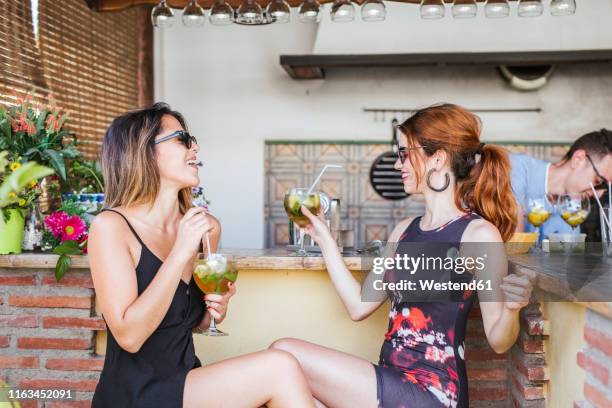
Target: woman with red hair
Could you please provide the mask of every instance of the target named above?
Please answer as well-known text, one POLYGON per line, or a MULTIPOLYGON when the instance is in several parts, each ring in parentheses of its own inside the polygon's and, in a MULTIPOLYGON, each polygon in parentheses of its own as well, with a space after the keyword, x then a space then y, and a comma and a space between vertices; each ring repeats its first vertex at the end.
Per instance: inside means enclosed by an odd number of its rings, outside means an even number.
MULTIPOLYGON (((494 266, 488 268, 490 285, 489 290, 478 288, 484 327, 489 344, 498 354, 507 351, 516 340, 519 330, 519 310, 528 303, 532 285, 526 276, 508 275, 503 243, 511 237, 516 225, 516 209, 510 186, 508 157, 502 148, 480 143, 480 121, 474 114, 456 105, 442 104, 419 110, 398 127, 401 132, 395 168, 401 171, 405 192, 412 194, 423 194, 425 201, 425 215, 402 220, 391 233, 387 249, 392 256, 406 254, 412 248, 428 247, 441 256, 469 248, 496 253, 494 266)), ((332 281, 352 320, 359 321, 368 317, 389 298, 391 302, 388 328, 377 365, 355 356, 297 339, 281 339, 272 344, 272 348, 290 351, 300 362, 319 407, 371 407, 400 408, 465 407, 469 405, 467 379, 464 357, 464 341, 467 316, 476 296, 475 290, 464 289, 433 298, 426 294, 385 291, 376 300, 361 295, 373 276, 368 276, 363 288, 346 267, 339 251, 325 223, 301 207, 312 223, 305 230, 320 246, 332 281)), ((412 277, 433 278, 452 275, 452 280, 472 281, 472 276, 459 271, 458 264, 446 275, 436 275, 437 271, 420 270, 412 277)), ((386 270, 383 282, 398 282, 396 270, 386 270)))

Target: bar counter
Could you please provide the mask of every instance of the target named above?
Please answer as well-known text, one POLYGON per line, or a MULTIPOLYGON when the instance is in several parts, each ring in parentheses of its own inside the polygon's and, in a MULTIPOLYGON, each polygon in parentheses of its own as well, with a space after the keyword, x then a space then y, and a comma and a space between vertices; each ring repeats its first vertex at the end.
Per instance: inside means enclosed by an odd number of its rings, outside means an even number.
MULTIPOLYGON (((612 388, 601 372, 609 373, 612 363, 612 303, 602 302, 612 287, 612 269, 609 264, 599 265, 596 272, 585 275, 558 272, 563 268, 546 254, 509 255, 510 270, 535 275, 535 301, 521 312, 522 329, 516 344, 509 352, 498 355, 489 348, 484 335, 479 308, 475 307, 468 322, 466 343, 471 407, 499 406, 560 407, 612 396, 612 388)), ((71 388, 77 391, 77 399, 89 402, 102 366, 106 340, 106 326, 98 313, 86 256, 72 256, 72 269, 58 285, 52 274, 58 256, 51 254, 24 253, 0 256, 0 365, 2 376, 10 385, 23 387, 71 388)), ((275 340, 284 337, 296 337, 354 354, 376 363, 387 326, 388 305, 384 305, 371 317, 361 322, 351 321, 330 280, 321 257, 292 257, 283 249, 263 250, 226 250, 221 252, 232 256, 239 268, 236 296, 231 301, 227 319, 218 327, 231 335, 215 338, 194 334, 196 352, 204 364, 266 348, 275 340)), ((345 263, 356 278, 362 280, 366 272, 360 256, 345 256, 345 263)))
MULTIPOLYGON (((541 252, 531 252, 527 254, 514 254, 508 256, 510 272, 522 271, 536 277, 534 282, 537 290, 548 294, 557 301, 577 302, 612 319, 612 258, 602 262, 601 258, 590 256, 580 260, 583 270, 574 270, 563 257, 541 252)), ((308 257, 299 257, 291 256, 286 249, 277 248, 273 249, 229 249, 222 252, 232 257, 240 271, 275 271, 279 272, 296 271, 326 271, 325 264, 321 256, 316 254, 308 257)), ((57 260, 57 255, 46 253, 25 253, 16 255, 0 255, 0 269, 22 268, 31 269, 53 269, 57 260)), ((362 262, 362 256, 351 255, 344 257, 345 264, 352 273, 364 272, 368 269, 362 262)), ((89 269, 87 256, 71 256, 73 270, 89 269)), ((241 273, 238 281, 243 281, 241 273)))

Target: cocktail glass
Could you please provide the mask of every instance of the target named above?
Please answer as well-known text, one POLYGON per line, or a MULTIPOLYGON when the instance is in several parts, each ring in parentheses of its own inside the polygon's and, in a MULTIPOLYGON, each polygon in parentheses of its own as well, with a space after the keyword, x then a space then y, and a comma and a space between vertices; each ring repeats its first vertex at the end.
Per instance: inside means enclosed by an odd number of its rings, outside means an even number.
MULTIPOLYGON (((222 295, 228 292, 229 288, 228 284, 237 280, 238 270, 235 263, 222 254, 212 253, 207 257, 200 253, 195 262, 193 276, 196 284, 205 294, 214 293, 222 295)), ((201 334, 212 336, 227 336, 228 334, 217 329, 214 318, 211 314, 211 320, 209 328, 203 331, 201 334)))
POLYGON ((550 217, 553 211, 553 207, 546 197, 540 198, 533 198, 528 200, 528 220, 534 227, 538 228, 547 221, 550 217))
POLYGON ((562 218, 562 219, 574 229, 585 221, 591 210, 589 197, 583 193, 571 194, 561 195, 558 199, 557 207, 562 218))
POLYGON ((304 188, 293 188, 286 192, 284 199, 284 208, 290 220, 291 220, 300 227, 300 246, 297 252, 292 254, 296 256, 309 256, 304 247, 304 233, 303 228, 310 224, 310 220, 302 213, 301 208, 302 205, 315 215, 318 215, 321 210, 321 200, 318 192, 308 192, 308 189, 304 188))

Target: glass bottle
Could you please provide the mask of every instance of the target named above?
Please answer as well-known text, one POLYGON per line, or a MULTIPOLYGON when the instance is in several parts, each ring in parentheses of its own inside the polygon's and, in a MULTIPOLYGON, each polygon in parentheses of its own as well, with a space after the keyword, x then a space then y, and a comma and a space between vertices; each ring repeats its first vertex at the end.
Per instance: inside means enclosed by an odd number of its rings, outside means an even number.
POLYGON ((39 204, 36 200, 29 209, 25 224, 22 245, 23 250, 35 251, 41 251, 44 227, 43 216, 39 204))

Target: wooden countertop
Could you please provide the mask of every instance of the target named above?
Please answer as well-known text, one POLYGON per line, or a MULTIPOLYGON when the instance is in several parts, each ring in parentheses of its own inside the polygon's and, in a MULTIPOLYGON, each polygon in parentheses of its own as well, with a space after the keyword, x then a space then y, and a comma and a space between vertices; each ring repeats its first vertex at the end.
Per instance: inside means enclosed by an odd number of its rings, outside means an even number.
POLYGON ((550 295, 549 301, 566 301, 579 303, 612 319, 612 257, 603 258, 601 252, 567 255, 559 253, 548 253, 540 251, 533 251, 527 254, 509 256, 510 267, 516 269, 530 271, 536 275, 536 287, 550 295))
MULTIPOLYGON (((221 253, 231 256, 236 262, 239 269, 260 270, 313 270, 318 271, 327 269, 321 256, 301 257, 290 256, 286 249, 226 249, 221 253)), ((58 256, 50 253, 23 253, 16 255, 0 255, 0 268, 36 268, 43 269, 47 268, 54 269, 58 256)), ((360 256, 348 256, 343 258, 350 271, 358 271, 367 270, 362 265, 360 256)), ((72 256, 72 267, 76 269, 85 269, 89 268, 87 255, 72 256)))

